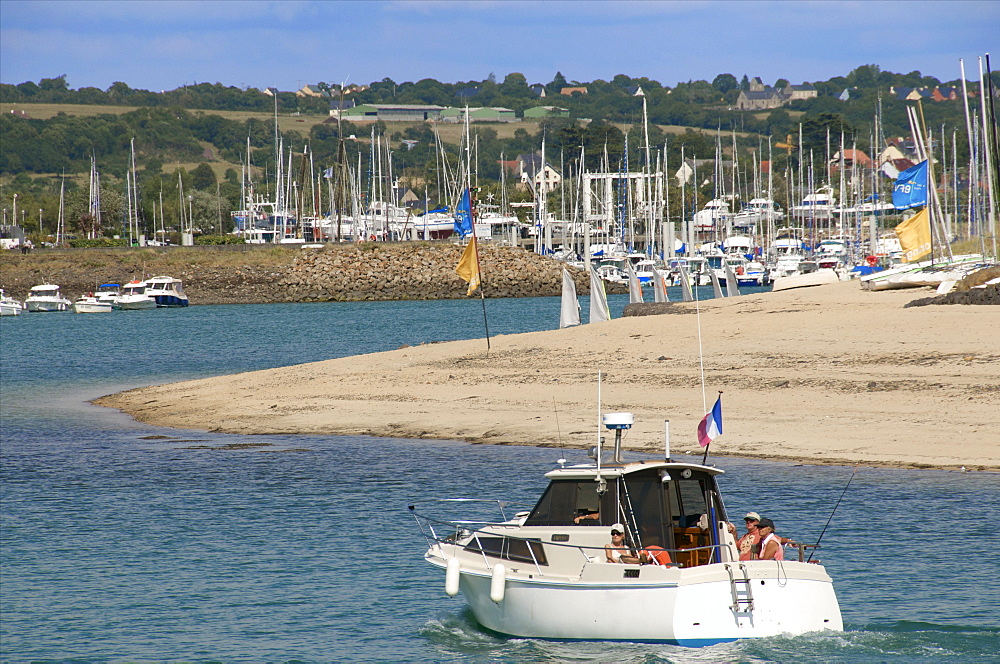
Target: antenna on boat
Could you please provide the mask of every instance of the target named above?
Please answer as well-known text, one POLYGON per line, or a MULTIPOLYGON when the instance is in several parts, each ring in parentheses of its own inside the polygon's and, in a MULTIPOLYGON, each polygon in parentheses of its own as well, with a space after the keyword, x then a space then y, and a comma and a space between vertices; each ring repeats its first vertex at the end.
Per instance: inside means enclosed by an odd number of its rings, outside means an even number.
POLYGON ((670 420, 664 420, 664 457, 667 462, 671 461, 670 448, 670 420))
POLYGON ((602 373, 599 369, 598 374, 597 407, 598 424, 597 431, 596 460, 597 466, 597 475, 600 479, 600 471, 602 452, 602 443, 603 439, 601 435, 600 424, 602 413, 601 393, 602 377, 602 373))

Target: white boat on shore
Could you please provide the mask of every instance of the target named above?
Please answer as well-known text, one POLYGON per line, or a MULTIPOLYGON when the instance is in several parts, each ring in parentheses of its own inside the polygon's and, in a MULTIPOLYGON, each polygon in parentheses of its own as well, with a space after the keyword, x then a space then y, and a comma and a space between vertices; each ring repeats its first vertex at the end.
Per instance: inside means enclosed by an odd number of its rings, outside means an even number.
POLYGON ((827 268, 821 268, 812 271, 804 272, 778 277, 773 281, 772 288, 772 292, 797 288, 816 286, 838 282, 842 280, 841 275, 833 269, 827 268))
POLYGON ((151 297, 145 293, 146 282, 133 280, 125 285, 114 302, 115 307, 124 310, 136 310, 153 309, 157 307, 156 301, 151 297))
POLYGON ((69 310, 72 304, 69 300, 62 296, 59 286, 54 284, 41 284, 31 288, 29 294, 24 303, 25 309, 30 312, 46 312, 65 311, 69 310))
POLYGON ((181 280, 167 276, 159 276, 150 278, 145 281, 145 294, 155 300, 157 307, 186 307, 189 303, 188 297, 184 293, 181 280))
POLYGON ((616 430, 614 460, 603 464, 597 451, 595 463, 565 466, 546 473, 549 485, 533 509, 508 515, 505 502, 465 499, 413 503, 408 506, 427 542, 426 561, 443 571, 446 595, 463 595, 478 623, 499 633, 529 638, 666 642, 687 646, 700 646, 739 639, 843 629, 842 617, 831 578, 820 564, 800 560, 740 560, 717 482, 723 471, 714 467, 670 460, 626 463, 620 459, 620 432, 632 424, 631 413, 605 414, 605 425, 616 430), (445 518, 437 516, 440 509, 481 509, 488 504, 500 510, 499 520, 445 518), (623 528, 626 534, 620 554, 641 562, 609 562, 610 531, 623 528))
POLYGON ((108 301, 102 301, 92 293, 80 297, 74 301, 71 308, 74 313, 110 313, 113 308, 113 304, 108 301))
POLYGON ((950 259, 934 261, 930 260, 904 264, 864 276, 859 279, 862 289, 875 291, 922 287, 938 287, 944 282, 957 282, 973 271, 988 266, 980 254, 958 255, 950 259))
POLYGON ((0 316, 15 316, 19 315, 23 312, 24 308, 23 304, 19 301, 7 295, 2 288, 0 290, 0 316))

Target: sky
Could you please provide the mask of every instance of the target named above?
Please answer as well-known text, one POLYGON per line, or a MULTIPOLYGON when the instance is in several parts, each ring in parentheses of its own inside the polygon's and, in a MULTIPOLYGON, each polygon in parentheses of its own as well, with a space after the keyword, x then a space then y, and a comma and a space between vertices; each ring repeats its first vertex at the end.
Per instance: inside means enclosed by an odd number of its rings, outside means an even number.
POLYGON ((758 76, 768 85, 783 77, 793 83, 827 80, 869 63, 900 74, 915 71, 947 81, 959 78, 959 58, 964 58, 968 80, 978 80, 978 58, 992 49, 991 64, 1000 69, 1000 3, 995 0, 823 1, 660 0, 604 2, 459 0, 325 1, 0 0, 0 82, 15 84, 65 75, 70 88, 93 87, 105 89, 118 80, 138 89, 169 90, 193 83, 289 90, 320 82, 365 84, 389 78, 398 83, 429 78, 448 83, 483 80, 492 73, 499 82, 510 72, 524 73, 529 83, 549 83, 559 71, 569 81, 609 80, 619 74, 652 79, 669 86, 691 80, 712 80, 719 74, 758 76))

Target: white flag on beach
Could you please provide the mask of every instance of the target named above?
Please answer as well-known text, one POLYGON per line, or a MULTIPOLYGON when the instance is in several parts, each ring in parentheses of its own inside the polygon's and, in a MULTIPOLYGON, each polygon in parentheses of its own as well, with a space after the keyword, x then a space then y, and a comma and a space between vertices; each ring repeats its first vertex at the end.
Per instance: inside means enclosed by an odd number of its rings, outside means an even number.
POLYGON ((630 304, 643 303, 643 297, 641 285, 635 272, 634 266, 628 261, 626 261, 626 267, 628 279, 630 304))
POLYGON ((592 265, 591 269, 590 290, 590 318, 589 322, 607 321, 611 319, 610 313, 603 281, 599 276, 596 269, 592 265))
POLYGON ((574 282, 570 274, 566 268, 563 268, 562 295, 560 318, 560 329, 573 326, 580 325, 580 306, 574 282))

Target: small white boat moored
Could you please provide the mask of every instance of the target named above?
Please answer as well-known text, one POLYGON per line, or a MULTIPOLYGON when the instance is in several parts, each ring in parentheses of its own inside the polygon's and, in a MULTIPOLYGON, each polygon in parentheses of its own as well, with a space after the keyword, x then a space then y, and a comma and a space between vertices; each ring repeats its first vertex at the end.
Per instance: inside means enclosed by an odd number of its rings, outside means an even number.
POLYGON ((93 295, 101 302, 105 302, 114 305, 115 301, 120 294, 121 285, 114 283, 106 283, 100 285, 93 295))
POLYGON ((71 308, 74 313, 108 313, 112 311, 114 305, 109 301, 103 301, 91 293, 81 297, 74 301, 71 308))
POLYGON ((0 290, 0 316, 16 316, 21 314, 24 308, 23 304, 19 301, 7 295, 1 287, 0 290))
POLYGON ((800 544, 798 560, 740 560, 717 482, 723 471, 711 466, 670 460, 623 463, 620 453, 620 431, 633 423, 630 413, 605 414, 605 426, 616 431, 614 460, 604 465, 596 451, 597 464, 565 465, 546 474, 550 484, 533 509, 508 515, 506 502, 465 499, 413 503, 408 506, 428 544, 425 560, 443 571, 446 595, 463 595, 477 621, 488 629, 519 637, 555 639, 665 642, 687 646, 700 646, 739 639, 843 629, 843 621, 831 578, 823 566, 804 561, 800 544), (443 518, 439 510, 479 508, 489 503, 500 511, 500 520, 443 518), (626 532, 620 562, 609 562, 610 531, 622 528, 626 532))
POLYGON ((70 309, 72 303, 61 295, 60 286, 53 284, 41 284, 31 288, 29 294, 24 303, 25 309, 30 312, 43 312, 66 311, 70 309))
POLYGON ((117 298, 115 300, 114 305, 121 310, 132 310, 155 309, 157 305, 156 301, 151 297, 145 293, 146 285, 144 281, 138 281, 134 280, 125 284, 117 298))

